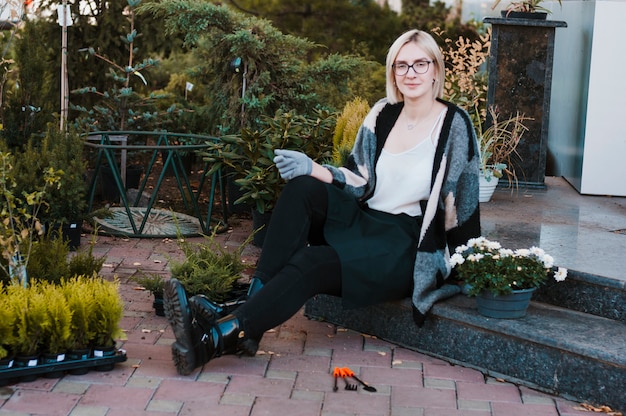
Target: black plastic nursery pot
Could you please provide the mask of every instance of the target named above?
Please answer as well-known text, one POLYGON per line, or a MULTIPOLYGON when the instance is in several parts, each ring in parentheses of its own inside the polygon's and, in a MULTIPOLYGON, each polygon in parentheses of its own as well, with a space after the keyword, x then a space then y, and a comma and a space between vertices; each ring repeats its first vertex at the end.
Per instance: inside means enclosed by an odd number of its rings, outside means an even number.
MULTIPOLYGON (((116 201, 121 197, 117 186, 115 182, 112 170, 110 166, 102 166, 101 171, 101 195, 103 200, 110 201, 116 201)), ((143 167, 139 165, 133 165, 126 167, 126 189, 138 189, 143 170, 143 167)))
POLYGON ((39 377, 57 378, 63 376, 66 372, 72 374, 84 374, 91 370, 102 371, 111 371, 114 367, 115 363, 127 361, 126 353, 124 350, 112 348, 111 350, 101 354, 93 355, 79 354, 75 359, 66 359, 62 361, 50 360, 46 362, 37 356, 33 357, 24 357, 24 361, 15 359, 11 360, 2 360, 3 364, 0 365, 0 386, 21 382, 35 381, 39 377))

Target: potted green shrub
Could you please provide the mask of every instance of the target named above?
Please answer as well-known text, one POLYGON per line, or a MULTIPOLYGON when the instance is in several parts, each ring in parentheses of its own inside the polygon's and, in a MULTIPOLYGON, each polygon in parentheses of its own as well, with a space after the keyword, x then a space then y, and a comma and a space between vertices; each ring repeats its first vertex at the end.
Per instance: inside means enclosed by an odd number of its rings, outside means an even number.
MULTIPOLYGON (((46 324, 42 328, 42 341, 40 349, 42 354, 41 359, 42 364, 53 364, 65 361, 67 353, 69 349, 72 335, 71 331, 72 313, 63 290, 59 285, 48 282, 39 282, 37 285, 37 290, 44 295, 46 302, 46 311, 47 315, 46 324)), ((62 376, 62 371, 50 371, 45 374, 47 378, 57 378, 62 376)))
POLYGON ((61 132, 50 125, 44 139, 32 138, 21 153, 19 158, 15 158, 13 175, 16 181, 16 191, 19 196, 22 191, 29 192, 43 188, 45 179, 44 175, 47 169, 53 168, 59 176, 56 185, 46 187, 45 199, 46 203, 40 211, 38 217, 41 223, 47 228, 46 232, 53 236, 61 237, 69 242, 69 247, 73 250, 79 246, 83 220, 86 215, 86 185, 85 178, 86 166, 83 160, 83 140, 76 131, 61 132))
MULTIPOLYGON (((15 354, 14 367, 18 368, 27 367, 33 367, 39 364, 40 345, 44 342, 43 335, 45 326, 48 325, 48 316, 45 295, 37 290, 36 286, 31 285, 27 287, 16 284, 6 286, 6 290, 10 305, 15 317, 14 326, 14 350, 15 354)), ((33 380, 37 376, 21 378, 24 381, 33 380)))
POLYGON ((165 316, 163 304, 163 292, 165 281, 164 277, 156 273, 151 273, 147 274, 143 274, 132 278, 142 289, 150 291, 154 297, 153 307, 157 316, 165 316))
POLYGON ((97 230, 92 235, 91 239, 88 243, 87 248, 78 250, 68 257, 68 276, 72 277, 79 276, 90 276, 99 275, 106 260, 106 255, 100 256, 98 257, 94 255, 93 250, 97 236, 97 230))
POLYGON ((91 341, 94 357, 105 357, 115 355, 115 347, 116 339, 122 338, 124 334, 120 326, 120 322, 123 316, 123 302, 118 292, 119 284, 118 280, 111 282, 95 276, 90 281, 92 286, 91 292, 95 302, 90 318, 89 328, 92 328, 93 337, 91 341))
MULTIPOLYGON (((72 312, 70 326, 70 338, 68 342, 69 347, 67 357, 68 360, 85 360, 91 356, 91 350, 90 343, 95 337, 95 327, 91 324, 93 317, 95 308, 98 301, 94 295, 93 290, 94 282, 91 280, 96 277, 95 273, 93 278, 82 275, 77 275, 69 279, 64 280, 61 285, 68 307, 72 312)), ((84 374, 89 370, 85 367, 80 369, 72 370, 72 374, 84 374)))
POLYGON ((100 272, 107 256, 98 257, 93 255, 93 250, 94 240, 91 241, 86 248, 81 248, 70 254, 69 242, 63 239, 53 237, 48 234, 43 234, 34 238, 27 266, 27 273, 31 278, 35 278, 41 281, 46 281, 58 284, 65 278, 80 275, 91 276, 100 272))
POLYGON ((244 242, 233 249, 224 248, 216 239, 216 233, 206 236, 202 243, 191 243, 182 238, 178 238, 178 245, 183 254, 182 260, 170 259, 170 275, 180 281, 189 297, 199 294, 205 295, 214 302, 223 304, 237 299, 247 293, 247 285, 237 283, 243 277, 242 273, 248 266, 243 261, 241 257, 243 250, 250 242, 254 235, 249 236, 244 242))

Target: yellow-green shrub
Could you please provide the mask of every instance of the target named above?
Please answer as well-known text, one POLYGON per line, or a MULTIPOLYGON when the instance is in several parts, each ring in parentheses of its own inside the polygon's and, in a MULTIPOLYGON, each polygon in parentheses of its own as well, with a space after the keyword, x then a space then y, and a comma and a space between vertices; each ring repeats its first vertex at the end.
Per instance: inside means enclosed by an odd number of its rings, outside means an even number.
POLYGON ((90 342, 95 336, 95 329, 91 323, 92 317, 97 301, 94 295, 92 279, 82 276, 76 276, 62 282, 61 287, 67 301, 69 309, 73 312, 70 325, 71 333, 68 343, 70 350, 75 350, 88 348, 90 342))
POLYGON ((94 337, 92 341, 93 346, 104 347, 110 347, 115 345, 115 338, 119 338, 124 335, 119 325, 123 315, 123 302, 118 292, 119 282, 117 279, 112 282, 99 278, 95 277, 90 280, 92 284, 92 295, 96 301, 94 309, 91 315, 91 321, 90 326, 94 331, 94 337))
POLYGON ((354 143, 358 130, 370 109, 369 104, 364 99, 357 97, 346 104, 337 120, 333 138, 333 164, 336 166, 343 166, 346 162, 354 143))
POLYGON ((5 358, 13 353, 14 341, 15 314, 10 305, 8 296, 5 290, 0 287, 0 359, 5 358))
POLYGON ((44 328, 48 319, 45 294, 39 292, 36 286, 36 282, 31 282, 31 286, 25 287, 16 284, 7 286, 6 290, 9 301, 9 306, 12 310, 15 316, 14 327, 14 351, 16 355, 26 356, 30 356, 38 354, 44 328))
POLYGON ((41 282, 37 284, 39 292, 45 297, 46 303, 47 318, 43 324, 42 329, 42 341, 41 345, 43 352, 53 354, 64 353, 70 349, 70 344, 72 333, 72 313, 63 289, 59 286, 48 282, 41 282))

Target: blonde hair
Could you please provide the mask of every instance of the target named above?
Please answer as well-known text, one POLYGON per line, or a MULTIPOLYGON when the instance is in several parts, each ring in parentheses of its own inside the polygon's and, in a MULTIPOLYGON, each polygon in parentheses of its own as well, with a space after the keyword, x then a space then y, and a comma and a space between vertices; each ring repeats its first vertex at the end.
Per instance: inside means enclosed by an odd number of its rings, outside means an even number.
POLYGON ((435 75, 433 87, 433 98, 443 97, 443 90, 445 78, 445 69, 443 55, 438 45, 432 36, 426 32, 415 29, 406 32, 396 39, 389 49, 386 61, 386 87, 387 99, 389 103, 394 104, 405 100, 395 84, 395 75, 393 69, 393 65, 398 54, 403 46, 411 42, 415 42, 418 46, 424 50, 432 61, 435 68, 435 75))

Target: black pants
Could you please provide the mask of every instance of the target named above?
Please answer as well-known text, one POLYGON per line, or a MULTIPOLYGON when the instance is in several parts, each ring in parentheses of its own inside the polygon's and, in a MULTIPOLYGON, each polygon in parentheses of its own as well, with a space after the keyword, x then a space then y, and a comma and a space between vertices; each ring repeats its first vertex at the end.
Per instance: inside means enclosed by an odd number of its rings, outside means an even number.
POLYGON ((234 313, 242 324, 248 336, 259 339, 264 332, 281 324, 298 312, 308 299, 317 294, 341 295, 341 265, 339 257, 333 248, 326 244, 323 234, 328 202, 326 185, 310 176, 300 176, 289 181, 283 190, 272 214, 255 274, 264 284, 263 288, 238 309, 234 313))

